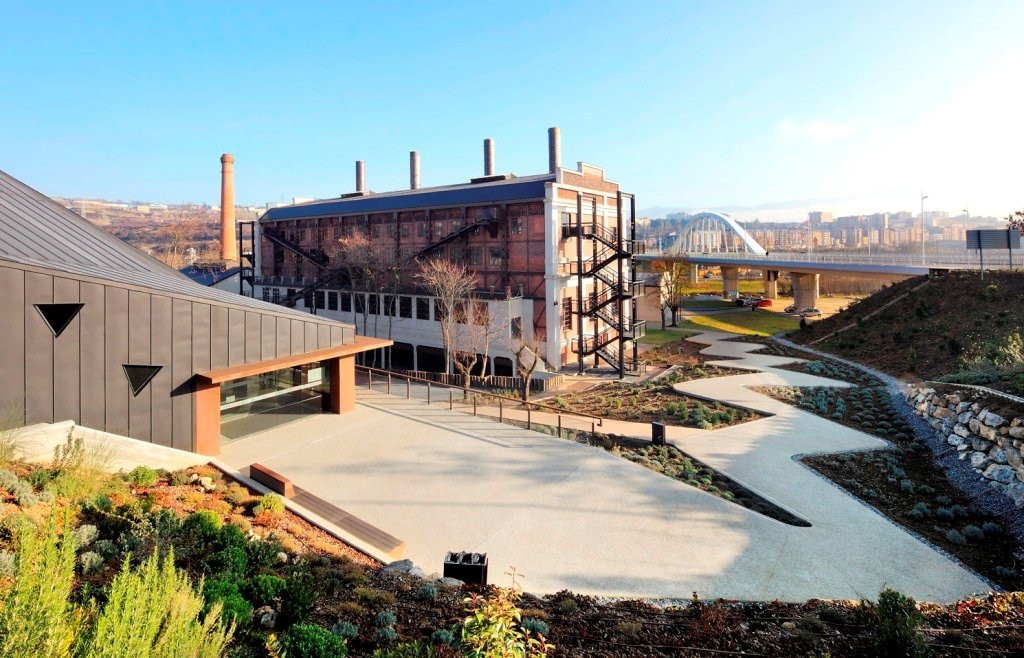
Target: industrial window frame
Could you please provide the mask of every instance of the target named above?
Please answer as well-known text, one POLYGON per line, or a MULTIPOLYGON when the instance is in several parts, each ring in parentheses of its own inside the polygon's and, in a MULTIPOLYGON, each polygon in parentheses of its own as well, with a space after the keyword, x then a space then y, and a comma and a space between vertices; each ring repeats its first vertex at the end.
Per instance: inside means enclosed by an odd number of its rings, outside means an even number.
POLYGON ((562 306, 562 310, 563 316, 562 321, 563 329, 570 330, 573 328, 572 299, 567 297, 568 298, 563 299, 562 306))
POLYGON ((343 312, 348 313, 352 311, 352 298, 351 293, 340 293, 340 310, 343 312))
POLYGON ((327 294, 327 310, 336 311, 338 310, 338 293, 334 291, 329 291, 327 294))
POLYGON ((399 303, 398 316, 402 318, 412 318, 412 298, 408 296, 399 296, 399 303))
POLYGON ((416 319, 429 321, 431 319, 430 306, 430 298, 418 297, 416 299, 416 319))

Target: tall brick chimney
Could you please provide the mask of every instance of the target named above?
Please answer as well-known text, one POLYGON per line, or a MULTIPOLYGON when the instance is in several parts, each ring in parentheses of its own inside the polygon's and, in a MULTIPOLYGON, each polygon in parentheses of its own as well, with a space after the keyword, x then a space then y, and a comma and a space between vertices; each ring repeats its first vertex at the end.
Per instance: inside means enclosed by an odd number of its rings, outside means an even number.
POLYGON ((420 185, 420 153, 414 150, 410 152, 410 189, 419 189, 420 185))
POLYGON ((356 162, 356 192, 365 192, 365 161, 360 160, 356 162))
POLYGON ((495 173, 495 146, 493 138, 486 138, 484 141, 484 176, 493 176, 495 173))
POLYGON ((560 128, 551 126, 548 130, 549 172, 554 174, 560 166, 561 153, 560 134, 560 128))
POLYGON ((224 153, 220 159, 222 165, 221 176, 221 202, 220 217, 221 221, 220 242, 221 259, 227 261, 238 261, 235 215, 234 187, 233 182, 233 170, 234 156, 224 153))

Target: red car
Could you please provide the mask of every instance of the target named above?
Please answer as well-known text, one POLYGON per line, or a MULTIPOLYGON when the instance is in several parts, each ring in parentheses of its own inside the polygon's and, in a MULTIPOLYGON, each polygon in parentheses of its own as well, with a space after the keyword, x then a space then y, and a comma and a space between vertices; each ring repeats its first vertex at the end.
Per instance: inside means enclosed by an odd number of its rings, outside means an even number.
POLYGON ((769 299, 761 299, 756 301, 753 305, 760 308, 771 307, 773 302, 769 299))

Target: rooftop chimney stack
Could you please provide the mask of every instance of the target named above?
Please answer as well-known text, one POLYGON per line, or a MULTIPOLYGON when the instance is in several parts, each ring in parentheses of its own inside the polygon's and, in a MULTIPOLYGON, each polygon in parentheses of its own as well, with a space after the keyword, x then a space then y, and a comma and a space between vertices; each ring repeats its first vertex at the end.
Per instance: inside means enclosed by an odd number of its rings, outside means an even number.
POLYGON ((365 161, 361 160, 356 161, 356 192, 362 193, 366 191, 365 182, 365 161))
POLYGON ((414 150, 410 152, 410 188, 414 190, 420 188, 420 155, 418 151, 414 150))
POLYGON ((494 141, 491 137, 484 140, 484 176, 493 176, 495 173, 495 150, 494 141))
POLYGON ((238 261, 236 232, 233 178, 233 167, 234 159, 231 154, 223 154, 220 159, 222 165, 221 176, 221 200, 220 217, 221 221, 220 242, 220 251, 221 259, 227 261, 238 261))
POLYGON ((560 128, 556 127, 552 127, 548 129, 549 170, 549 173, 555 173, 560 166, 561 153, 560 132, 560 128))

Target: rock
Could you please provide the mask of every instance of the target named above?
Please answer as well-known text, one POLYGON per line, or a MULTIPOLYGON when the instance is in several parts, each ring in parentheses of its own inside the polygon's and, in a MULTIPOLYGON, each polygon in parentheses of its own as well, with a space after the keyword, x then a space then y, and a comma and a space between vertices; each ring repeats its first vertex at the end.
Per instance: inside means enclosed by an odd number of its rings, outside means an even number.
POLYGON ((270 606, 264 606, 257 609, 253 612, 253 617, 257 624, 263 628, 272 629, 276 622, 277 612, 270 606))
POLYGON ((1010 427, 1008 431, 1008 436, 1015 439, 1024 439, 1024 426, 1016 426, 1014 427, 1010 427))
POLYGON ((933 413, 934 417, 942 419, 947 418, 953 416, 953 412, 949 409, 945 407, 940 407, 935 409, 933 413))
POLYGON ((961 397, 956 394, 951 394, 946 396, 945 397, 948 405, 955 407, 961 405, 961 397))
POLYGON ((211 492, 216 489, 216 484, 212 477, 207 476, 199 478, 198 482, 200 487, 206 491, 211 492))
POLYGON ((390 563, 383 568, 381 572, 388 573, 393 573, 397 572, 402 573, 408 573, 414 566, 413 562, 409 559, 395 561, 390 563))
POLYGON ((970 434, 969 428, 962 424, 959 424, 953 427, 953 432, 959 436, 965 438, 969 436, 970 434))
POLYGON ((194 472, 190 474, 189 483, 194 482, 199 479, 200 476, 196 473, 195 474, 194 472))
POLYGON ((1024 426, 1024 418, 1021 418, 1017 417, 1019 418, 1014 418, 1011 422, 1011 427, 1015 427, 1024 426))
POLYGON ((983 474, 985 478, 999 482, 1004 484, 1008 484, 1014 480, 1016 473, 1015 469, 1007 465, 990 464, 985 470, 983 474))
POLYGON ((968 424, 973 416, 968 412, 960 413, 957 418, 958 422, 964 425, 968 424))
POLYGON ((989 441, 994 441, 998 435, 997 431, 993 428, 989 426, 985 425, 980 425, 977 433, 982 437, 989 441))
POLYGON ((414 566, 407 572, 410 576, 423 579, 427 578, 427 574, 424 569, 414 566))
POLYGON ((989 453, 988 458, 993 462, 999 464, 1008 464, 1008 459, 1005 450, 1001 448, 993 448, 989 453))
POLYGON ((1006 423, 1006 420, 1002 417, 990 411, 983 420, 984 424, 990 427, 998 427, 1006 423))
POLYGON ((970 407, 970 403, 962 402, 957 405, 956 410, 958 414, 962 414, 969 411, 970 407))
POLYGON ((982 411, 978 413, 978 418, 979 422, 985 422, 985 420, 988 414, 989 413, 987 409, 983 409, 982 411))
POLYGON ((979 429, 981 426, 981 422, 977 417, 969 419, 968 426, 971 432, 978 433, 979 429))
POLYGON ((460 587, 465 583, 459 579, 448 577, 442 577, 438 582, 440 584, 445 586, 460 587))
POLYGON ((1020 470, 1024 469, 1024 458, 1019 450, 1010 446, 1005 446, 1003 450, 1008 464, 1016 469, 1020 470))
POLYGON ((964 444, 964 439, 956 434, 951 434, 947 437, 946 441, 949 445, 954 446, 959 446, 964 444))
POLYGON ((973 437, 970 441, 973 450, 983 452, 987 451, 991 448, 991 444, 978 437, 973 437))
POLYGON ((289 559, 288 554, 283 551, 279 551, 276 556, 277 561, 281 564, 287 564, 289 559))
MULTIPOLYGON (((967 442, 965 442, 958 446, 957 445, 957 450, 960 451, 969 451, 970 449, 970 444, 967 442)), ((963 456, 960 458, 964 458, 963 456)))
POLYGON ((1014 482, 1003 488, 1003 493, 1012 499, 1017 507, 1024 507, 1024 483, 1014 482))
POLYGON ((786 621, 781 624, 782 628, 789 630, 791 630, 796 628, 796 624, 794 622, 790 621, 786 621))
POLYGON ((970 461, 973 468, 981 470, 985 468, 989 465, 990 461, 987 455, 983 452, 972 452, 970 455, 970 461))
POLYGON ((975 403, 971 404, 970 408, 973 412, 978 413, 981 411, 981 407, 979 403, 975 403))

